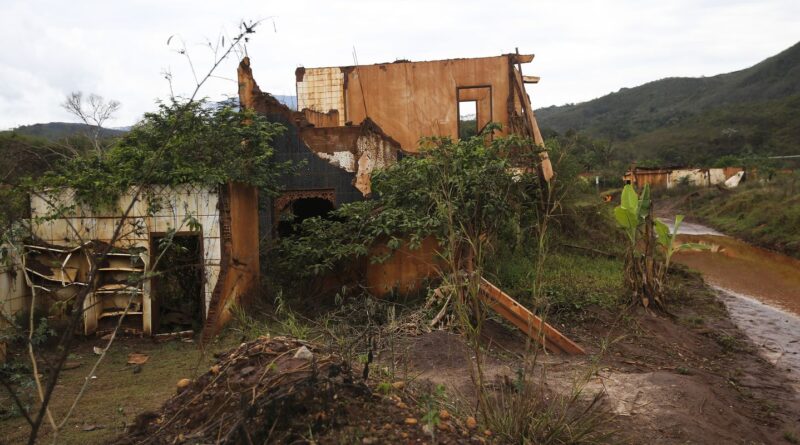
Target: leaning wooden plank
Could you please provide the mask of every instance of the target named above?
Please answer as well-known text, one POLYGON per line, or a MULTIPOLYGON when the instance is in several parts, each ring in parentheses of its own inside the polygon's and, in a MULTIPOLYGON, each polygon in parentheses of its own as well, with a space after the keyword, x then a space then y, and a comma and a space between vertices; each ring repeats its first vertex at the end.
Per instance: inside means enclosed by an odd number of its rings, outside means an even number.
POLYGON ((544 347, 552 352, 571 354, 586 354, 583 349, 550 325, 544 322, 537 316, 501 290, 485 279, 481 281, 481 297, 486 304, 533 339, 543 344, 544 347))
POLYGON ((568 352, 559 347, 558 344, 549 341, 544 337, 533 323, 528 323, 527 319, 520 316, 509 307, 504 306, 494 299, 488 298, 483 299, 490 307, 520 330, 528 335, 532 339, 543 345, 545 349, 551 352, 561 354, 567 354, 568 352))
MULTIPOLYGON (((517 69, 512 69, 513 75, 513 82, 519 97, 526 120, 526 126, 532 137, 535 145, 544 147, 544 141, 539 128, 527 93, 524 86, 523 76, 521 72, 521 68, 517 69)), ((552 164, 546 151, 543 151, 539 153, 542 180, 549 183, 554 174, 552 164)))

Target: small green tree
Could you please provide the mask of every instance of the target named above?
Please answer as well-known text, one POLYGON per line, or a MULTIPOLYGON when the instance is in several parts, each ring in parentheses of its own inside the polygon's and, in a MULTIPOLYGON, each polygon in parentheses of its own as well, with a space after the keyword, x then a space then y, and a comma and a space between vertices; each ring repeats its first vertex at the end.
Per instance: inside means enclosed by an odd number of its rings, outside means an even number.
POLYGON ((160 104, 157 111, 146 114, 143 120, 108 150, 98 153, 93 152, 73 158, 29 185, 33 189, 72 188, 79 203, 94 206, 110 205, 116 202, 120 195, 135 186, 153 184, 166 185, 189 184, 213 186, 230 181, 242 182, 258 186, 267 194, 274 195, 278 190, 278 179, 289 171, 289 163, 275 163, 272 139, 283 132, 284 127, 250 110, 240 111, 229 105, 218 106, 201 101, 191 102, 172 101, 160 104))
POLYGON ((489 248, 506 228, 519 222, 520 212, 534 212, 539 199, 538 181, 533 171, 516 173, 512 166, 533 161, 534 155, 514 154, 515 149, 525 142, 517 137, 497 138, 487 147, 482 136, 455 142, 449 138, 425 139, 420 155, 406 157, 396 164, 374 172, 371 179, 374 199, 346 204, 331 212, 327 219, 317 217, 304 220, 300 231, 295 235, 279 239, 275 252, 279 274, 285 277, 310 276, 327 273, 341 265, 368 254, 370 246, 379 239, 385 239, 392 250, 407 241, 413 249, 426 237, 435 235, 444 251, 454 253, 465 269, 471 243, 460 236, 451 239, 450 225, 472 240, 481 253, 472 262, 480 267, 485 247, 489 248))
POLYGON ((629 183, 624 187, 621 197, 621 204, 614 209, 614 214, 617 224, 624 230, 628 241, 625 257, 625 279, 627 287, 631 292, 631 304, 640 304, 647 309, 652 304, 661 309, 665 309, 664 293, 668 272, 673 254, 684 249, 696 248, 703 249, 703 245, 691 243, 677 244, 678 230, 684 218, 682 214, 677 216, 672 230, 663 222, 653 217, 649 185, 645 185, 640 196, 629 183))

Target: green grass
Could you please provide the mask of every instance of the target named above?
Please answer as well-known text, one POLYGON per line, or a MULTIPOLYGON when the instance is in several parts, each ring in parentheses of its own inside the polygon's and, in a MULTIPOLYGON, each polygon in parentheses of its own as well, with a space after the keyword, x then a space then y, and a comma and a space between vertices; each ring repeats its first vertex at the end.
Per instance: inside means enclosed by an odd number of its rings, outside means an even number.
POLYGON ((541 297, 539 301, 533 302, 532 289, 536 264, 537 250, 532 241, 516 249, 500 246, 487 263, 487 276, 511 296, 523 303, 541 310, 546 308, 550 315, 561 316, 577 315, 589 306, 608 308, 617 306, 625 292, 623 285, 622 234, 613 221, 609 204, 600 203, 595 194, 589 193, 573 196, 571 202, 565 203, 552 221, 549 229, 550 237, 541 275, 541 297))
MULTIPOLYGON (((193 378, 207 371, 212 361, 214 352, 232 347, 233 339, 225 340, 211 346, 203 357, 196 343, 184 343, 175 341, 157 345, 148 339, 121 339, 114 343, 96 373, 96 378, 60 434, 59 443, 79 443, 83 445, 106 443, 123 432, 126 425, 132 423, 136 416, 143 411, 157 410, 167 399, 175 393, 177 381, 183 378, 193 378), (149 359, 141 368, 141 372, 134 374, 131 365, 127 365, 127 357, 132 351, 149 355, 149 359), (98 426, 92 431, 82 430, 88 425, 98 426)), ((78 368, 64 371, 56 388, 51 406, 55 418, 60 420, 67 411, 97 357, 92 351, 92 347, 104 343, 98 340, 85 340, 77 349, 68 361, 82 363, 78 368)), ((29 427, 22 416, 0 421, 0 443, 25 443, 29 433, 29 427)), ((44 425, 41 430, 39 443, 51 442, 50 426, 44 425)), ((0 395, 0 401, 5 405, 10 403, 4 390, 0 395)))
POLYGON ((542 291, 543 301, 532 302, 533 271, 535 267, 533 258, 520 253, 507 255, 498 259, 494 264, 494 277, 501 288, 510 295, 522 302, 542 308, 546 307, 549 313, 555 315, 566 315, 579 312, 593 304, 607 309, 618 305, 623 294, 623 263, 621 259, 573 253, 565 249, 560 249, 547 256, 542 273, 542 291))
POLYGON ((623 281, 623 263, 622 259, 591 256, 565 252, 558 252, 549 256, 544 269, 543 288, 552 312, 568 311, 579 311, 591 305, 597 305, 604 308, 611 308, 620 303, 620 297, 624 294, 623 281))
POLYGON ((728 193, 723 193, 716 190, 708 190, 692 201, 692 214, 700 218, 724 233, 800 258, 800 183, 800 173, 794 173, 795 177, 788 176, 777 180, 770 184, 750 183, 728 193))

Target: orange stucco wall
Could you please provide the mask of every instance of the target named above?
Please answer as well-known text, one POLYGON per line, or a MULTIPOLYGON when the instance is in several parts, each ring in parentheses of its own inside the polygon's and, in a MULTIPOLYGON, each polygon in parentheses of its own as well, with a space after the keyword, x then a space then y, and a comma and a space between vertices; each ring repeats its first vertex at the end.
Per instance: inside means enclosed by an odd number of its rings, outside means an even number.
MULTIPOLYGON (((226 266, 221 297, 218 307, 222 308, 218 322, 217 329, 226 323, 231 317, 229 309, 235 303, 240 303, 242 299, 248 297, 259 288, 259 264, 258 191, 256 187, 240 183, 230 183, 226 185, 229 200, 230 212, 230 235, 229 239, 230 253, 226 266)), ((227 238, 227 234, 222 233, 223 238, 227 238)))
MULTIPOLYGON (((433 237, 427 237, 417 249, 409 249, 404 239, 403 245, 395 251, 389 259, 382 263, 367 263, 366 268, 366 285, 369 292, 374 295, 381 296, 394 290, 402 294, 407 294, 420 290, 426 279, 433 278, 439 275, 439 268, 442 264, 437 253, 438 247, 437 240, 433 237)), ((389 248, 383 243, 378 243, 370 249, 370 256, 380 256, 389 252, 389 248)))
POLYGON ((509 94, 509 58, 505 56, 424 62, 406 62, 361 66, 345 71, 345 120, 356 123, 360 122, 368 116, 397 141, 407 151, 417 151, 419 137, 430 136, 446 136, 457 137, 458 118, 457 109, 457 87, 492 86, 491 120, 505 124, 508 120, 507 101, 509 94))
MULTIPOLYGON (((303 104, 319 112, 327 112, 331 109, 339 109, 341 121, 358 124, 368 117, 407 151, 416 151, 420 137, 433 136, 446 136, 457 137, 458 119, 458 88, 473 87, 490 87, 491 95, 481 91, 476 95, 462 90, 461 100, 478 100, 478 119, 482 124, 490 120, 508 126, 509 95, 511 91, 509 72, 510 55, 493 57, 419 62, 400 62, 361 66, 299 69, 298 76, 298 96, 303 104), (337 76, 335 82, 329 81, 333 74, 337 76)), ((512 102, 512 107, 519 108, 519 102, 512 102)))

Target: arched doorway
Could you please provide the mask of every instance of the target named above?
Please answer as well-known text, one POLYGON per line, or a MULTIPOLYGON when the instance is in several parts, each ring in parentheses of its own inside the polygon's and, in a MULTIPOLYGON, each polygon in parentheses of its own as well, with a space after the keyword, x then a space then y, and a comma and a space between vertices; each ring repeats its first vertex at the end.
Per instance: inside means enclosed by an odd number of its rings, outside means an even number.
POLYGON ((306 219, 314 217, 327 217, 334 208, 334 194, 333 190, 317 190, 313 191, 295 191, 286 193, 276 200, 275 207, 276 224, 275 227, 277 235, 280 237, 291 235, 297 233, 302 222, 306 219))

